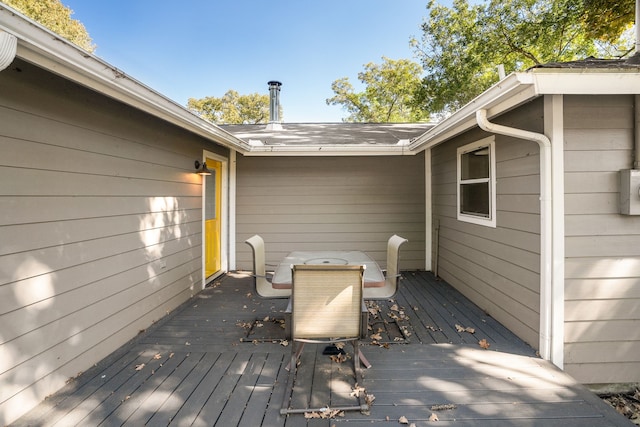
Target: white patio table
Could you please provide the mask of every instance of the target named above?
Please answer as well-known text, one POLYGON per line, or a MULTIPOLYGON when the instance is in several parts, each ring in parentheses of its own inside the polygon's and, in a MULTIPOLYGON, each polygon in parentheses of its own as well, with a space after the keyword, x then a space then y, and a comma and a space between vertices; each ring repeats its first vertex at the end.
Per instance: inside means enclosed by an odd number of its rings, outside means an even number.
POLYGON ((361 251, 295 251, 290 253, 279 263, 274 272, 272 283, 273 288, 280 289, 290 289, 292 284, 291 266, 301 264, 324 265, 328 264, 341 265, 365 265, 364 278, 364 287, 381 287, 385 285, 385 278, 382 271, 376 262, 365 253, 361 251))

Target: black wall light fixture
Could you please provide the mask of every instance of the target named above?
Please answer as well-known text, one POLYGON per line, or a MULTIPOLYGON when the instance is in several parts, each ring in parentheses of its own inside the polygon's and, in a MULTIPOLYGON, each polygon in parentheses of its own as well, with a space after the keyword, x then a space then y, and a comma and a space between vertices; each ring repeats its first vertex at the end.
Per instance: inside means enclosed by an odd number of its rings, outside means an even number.
POLYGON ((196 173, 203 176, 211 175, 211 173, 208 169, 206 165, 206 162, 200 163, 197 159, 195 162, 196 173))

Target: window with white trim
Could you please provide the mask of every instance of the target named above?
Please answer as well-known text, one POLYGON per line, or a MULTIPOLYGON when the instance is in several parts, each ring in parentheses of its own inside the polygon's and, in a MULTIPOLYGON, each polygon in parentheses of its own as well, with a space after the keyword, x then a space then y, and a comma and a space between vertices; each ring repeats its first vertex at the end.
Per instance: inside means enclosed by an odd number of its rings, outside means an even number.
POLYGON ((457 216, 458 220, 492 227, 496 227, 496 219, 495 138, 492 136, 461 147, 457 148, 457 216))

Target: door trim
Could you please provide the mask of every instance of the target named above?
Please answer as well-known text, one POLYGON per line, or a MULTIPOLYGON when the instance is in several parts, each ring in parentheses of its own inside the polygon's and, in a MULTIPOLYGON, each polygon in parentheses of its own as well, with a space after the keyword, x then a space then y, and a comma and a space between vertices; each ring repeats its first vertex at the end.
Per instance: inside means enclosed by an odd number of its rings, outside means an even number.
POLYGON ((202 157, 203 163, 209 158, 220 162, 222 171, 221 182, 222 191, 221 198, 221 224, 220 229, 221 233, 220 252, 220 270, 211 276, 206 277, 206 259, 205 248, 206 244, 205 227, 205 213, 206 181, 202 180, 202 191, 201 195, 202 203, 201 207, 202 211, 201 228, 202 232, 201 255, 202 262, 201 265, 201 289, 216 278, 224 274, 228 271, 229 237, 228 228, 229 230, 229 159, 218 154, 204 150, 202 157))

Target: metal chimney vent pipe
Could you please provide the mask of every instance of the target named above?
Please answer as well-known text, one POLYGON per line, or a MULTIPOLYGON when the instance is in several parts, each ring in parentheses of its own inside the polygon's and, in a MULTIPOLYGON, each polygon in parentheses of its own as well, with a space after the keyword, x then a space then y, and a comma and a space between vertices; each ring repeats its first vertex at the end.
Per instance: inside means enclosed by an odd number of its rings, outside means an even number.
POLYGON ((282 129, 279 116, 280 102, 279 96, 282 83, 278 81, 269 81, 268 84, 269 86, 270 100, 269 121, 267 127, 268 130, 280 130, 282 129))

